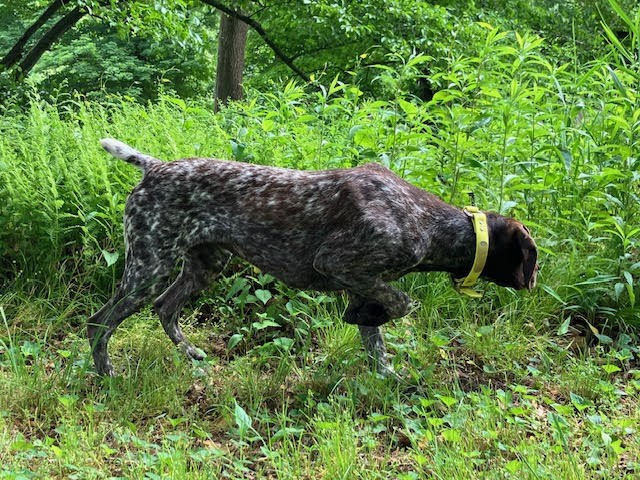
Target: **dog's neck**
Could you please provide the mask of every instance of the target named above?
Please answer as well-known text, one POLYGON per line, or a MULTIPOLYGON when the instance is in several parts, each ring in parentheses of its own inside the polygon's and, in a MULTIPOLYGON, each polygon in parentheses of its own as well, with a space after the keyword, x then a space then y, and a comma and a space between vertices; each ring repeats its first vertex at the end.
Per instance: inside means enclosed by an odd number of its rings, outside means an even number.
MULTIPOLYGON (((465 277, 469 272, 475 259, 476 237, 472 219, 460 209, 450 206, 446 211, 435 218, 433 214, 429 215, 428 222, 437 227, 429 229, 428 236, 424 237, 426 249, 430 252, 428 257, 423 260, 417 269, 424 271, 442 271, 450 273, 457 277, 465 277)), ((488 227, 491 232, 491 218, 487 217, 488 227)), ((492 249, 490 243, 489 254, 492 249)))

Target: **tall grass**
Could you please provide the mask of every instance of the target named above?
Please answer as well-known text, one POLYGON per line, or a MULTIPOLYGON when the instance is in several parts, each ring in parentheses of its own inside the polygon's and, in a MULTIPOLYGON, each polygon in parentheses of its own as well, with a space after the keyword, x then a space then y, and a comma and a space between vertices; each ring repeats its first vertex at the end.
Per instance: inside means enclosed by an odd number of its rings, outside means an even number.
POLYGON ((476 57, 453 59, 449 68, 430 77, 439 88, 431 102, 421 104, 402 94, 400 87, 428 57, 412 57, 401 72, 382 70, 379 77, 388 86, 398 85, 394 100, 366 101, 357 87, 336 80, 316 94, 289 82, 280 92, 265 94, 252 92, 248 101, 214 115, 207 105, 164 96, 156 104, 142 106, 120 98, 99 104, 73 99, 51 104, 34 97, 28 110, 19 114, 8 108, 0 118, 3 134, 0 142, 1 194, 6 200, 1 207, 2 281, 17 281, 37 292, 51 288, 56 279, 107 294, 121 266, 121 215, 126 194, 139 178, 134 168, 107 157, 96 143, 102 136, 114 136, 162 158, 203 155, 300 168, 344 167, 377 160, 404 175, 407 179, 459 205, 467 203, 471 192, 480 206, 524 219, 533 227, 545 254, 542 278, 550 295, 593 322, 607 318, 634 323, 638 262, 638 180, 639 116, 635 103, 637 82, 631 70, 597 62, 578 74, 566 65, 555 65, 540 53, 542 39, 497 31, 488 26, 487 40, 476 57), (574 270, 566 261, 580 257, 583 268, 574 270), (552 280, 553 271, 561 271, 564 283, 552 280), (584 296, 597 300, 597 306, 584 304, 584 296))

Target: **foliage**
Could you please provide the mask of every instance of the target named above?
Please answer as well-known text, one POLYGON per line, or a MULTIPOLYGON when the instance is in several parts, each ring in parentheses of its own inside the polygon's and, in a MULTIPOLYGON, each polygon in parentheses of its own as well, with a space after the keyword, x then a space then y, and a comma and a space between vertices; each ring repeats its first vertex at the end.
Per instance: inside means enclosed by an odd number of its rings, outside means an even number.
POLYGON ((170 43, 137 37, 124 39, 100 25, 95 26, 57 48, 54 54, 46 55, 35 68, 30 80, 41 92, 66 92, 70 91, 87 92, 88 98, 99 98, 104 95, 104 90, 142 100, 156 98, 163 85, 170 85, 177 95, 186 97, 204 95, 211 89, 211 80, 215 63, 208 52, 201 52, 189 47, 177 48, 170 43))
MULTIPOLYGON (((442 64, 452 50, 461 48, 470 43, 478 29, 471 19, 463 13, 466 2, 457 2, 456 6, 449 9, 426 2, 416 2, 404 0, 372 0, 368 2, 303 2, 296 8, 289 8, 283 13, 275 3, 261 12, 261 18, 275 38, 282 38, 301 68, 318 76, 333 78, 336 74, 354 76, 353 80, 366 92, 385 95, 381 85, 371 81, 376 72, 368 67, 372 65, 384 64, 392 68, 402 59, 416 52, 421 52, 432 57, 432 63, 442 64), (299 18, 309 18, 308 22, 299 22, 299 18), (299 28, 291 29, 290 25, 298 23, 299 28)), ((260 82, 285 75, 286 71, 280 65, 262 62, 258 59, 270 53, 258 44, 255 48, 249 50, 249 64, 257 74, 252 82, 260 82)), ((425 98, 430 97, 429 86, 422 82, 411 86, 410 92, 425 98)), ((422 64, 424 74, 428 66, 422 64)))
MULTIPOLYGON (((479 203, 498 211, 536 220, 554 242, 561 242, 559 232, 573 229, 566 247, 590 258, 587 269, 567 286, 548 286, 549 292, 572 308, 588 311, 587 318, 619 315, 635 324, 638 232, 633 220, 638 214, 637 118, 635 81, 628 68, 597 64, 577 76, 567 65, 556 65, 541 55, 542 40, 532 35, 509 34, 485 24, 486 37, 473 56, 454 58, 449 67, 434 71, 430 79, 440 89, 429 103, 418 104, 403 92, 405 83, 429 58, 421 56, 409 57, 399 70, 380 65, 376 80, 396 96, 390 100, 367 101, 358 87, 335 80, 315 94, 289 82, 279 93, 257 94, 247 103, 234 106, 218 117, 195 102, 191 105, 175 97, 165 95, 157 105, 144 108, 122 99, 105 106, 79 101, 65 102, 64 109, 36 99, 18 123, 13 110, 5 111, 2 146, 5 182, 1 187, 6 198, 16 199, 4 206, 4 263, 16 262, 18 271, 50 273, 71 253, 95 244, 83 261, 89 261, 106 247, 121 245, 121 238, 105 232, 99 215, 106 215, 105 226, 116 224, 123 200, 133 181, 110 180, 96 140, 106 132, 125 139, 135 130, 135 144, 165 158, 203 153, 302 168, 352 165, 371 160, 380 161, 414 182, 455 203, 465 204, 467 191, 473 191, 479 203), (21 258, 28 242, 42 242, 30 249, 38 260, 21 258), (596 309, 580 303, 583 296, 604 308, 596 309), (96 236, 83 239, 81 232, 98 228, 96 236), (140 122, 159 126, 142 131, 134 125, 140 122), (34 215, 29 205, 43 204, 40 215, 34 215), (80 178, 92 178, 91 189, 80 178), (164 130, 158 144, 156 127, 164 130), (163 141, 167 136, 181 149, 163 141), (86 170, 79 169, 79 162, 86 162, 86 170), (224 144, 232 146, 225 156, 224 144)), ((129 171, 127 166, 117 165, 117 170, 129 171)))
MULTIPOLYGON (((203 43, 211 43, 217 24, 217 15, 204 15, 202 5, 191 6, 188 14, 176 8, 170 12, 157 8, 148 8, 148 2, 143 3, 147 8, 136 8, 137 3, 133 2, 129 9, 124 5, 110 9, 97 2, 83 2, 90 6, 92 17, 83 20, 37 63, 29 80, 30 88, 37 88, 43 96, 72 92, 79 92, 92 97, 101 97, 107 91, 132 97, 142 101, 156 98, 160 91, 168 85, 178 96, 203 96, 212 89, 215 65, 214 50, 203 49, 203 43)), ((30 22, 36 18, 44 7, 37 2, 33 9, 13 5, 0 5, 0 52, 6 52, 30 22)), ((0 72, 0 85, 5 95, 25 93, 10 79, 10 72, 0 72)))
MULTIPOLYGON (((422 99, 429 99, 436 89, 429 79, 431 71, 445 68, 456 55, 473 56, 473 46, 482 41, 484 35, 477 22, 488 23, 502 30, 516 29, 523 34, 539 34, 551 40, 546 45, 557 57, 574 62, 589 61, 604 53, 600 30, 601 19, 611 27, 611 33, 624 43, 628 35, 626 26, 606 0, 557 2, 553 0, 540 0, 536 2, 497 2, 490 0, 453 0, 436 3, 405 0, 369 0, 365 2, 273 2, 231 1, 228 5, 243 11, 262 25, 271 39, 304 71, 325 83, 339 74, 344 81, 356 83, 366 94, 387 98, 389 93, 383 84, 375 81, 377 64, 401 69, 403 59, 420 54, 431 58, 422 63, 413 80, 402 87, 422 99)), ((104 91, 130 95, 140 100, 154 99, 163 84, 182 96, 201 96, 213 87, 218 13, 202 2, 195 0, 164 0, 160 2, 102 2, 82 0, 91 16, 81 22, 37 65, 33 81, 41 91, 74 91, 99 96, 104 91)), ((249 35, 245 85, 261 90, 291 74, 287 67, 274 59, 273 53, 260 37, 254 33, 249 35)), ((49 2, 40 1, 0 6, 0 52, 5 52, 49 2)), ((0 79, 5 91, 14 92, 19 89, 10 82, 6 73, 0 79)), ((633 13, 633 1, 625 0, 620 8, 633 13)))
MULTIPOLYGON (((524 1, 520 0, 505 2, 493 0, 477 0, 474 5, 480 13, 481 18, 488 13, 493 22, 497 19, 502 28, 517 29, 521 25, 525 25, 534 33, 548 40, 547 48, 553 49, 554 56, 570 61, 587 62, 606 53, 606 44, 601 41, 602 34, 601 23, 609 25, 623 38, 627 36, 624 24, 610 4, 610 0, 570 0, 562 2, 551 0, 524 1)), ((630 0, 621 0, 621 7, 629 13, 637 9, 637 2, 630 0)))
POLYGON ((291 80, 263 90, 248 89, 248 98, 213 115, 207 99, 184 99, 167 90, 149 105, 104 92, 99 102, 84 95, 41 96, 31 90, 28 104, 3 104, 0 118, 0 276, 0 478, 167 478, 510 478, 636 478, 640 472, 638 343, 640 276, 640 193, 638 79, 639 14, 608 0, 629 35, 621 41, 613 23, 601 26, 607 50, 602 59, 557 61, 552 44, 528 31, 517 33, 484 21, 473 27, 474 41, 434 63, 429 56, 399 48, 385 61, 344 82, 339 76, 322 78, 304 86, 291 80), (481 301, 459 298, 445 275, 412 274, 397 283, 421 304, 410 316, 385 328, 387 343, 402 381, 385 381, 368 372, 355 329, 338 321, 346 305, 343 297, 293 290, 237 261, 184 315, 185 331, 210 357, 190 364, 169 341, 151 310, 142 311, 119 329, 110 344, 120 378, 101 380, 93 377, 84 323, 111 292, 122 268, 122 210, 126 194, 139 178, 138 170, 103 153, 97 139, 111 135, 164 159, 201 155, 299 168, 332 168, 378 160, 414 183, 458 205, 467 204, 472 191, 479 206, 519 217, 530 227, 541 251, 539 289, 524 294, 488 285, 481 301), (422 103, 409 91, 426 73, 435 95, 422 103), (373 83, 381 98, 369 98, 359 82, 373 83))

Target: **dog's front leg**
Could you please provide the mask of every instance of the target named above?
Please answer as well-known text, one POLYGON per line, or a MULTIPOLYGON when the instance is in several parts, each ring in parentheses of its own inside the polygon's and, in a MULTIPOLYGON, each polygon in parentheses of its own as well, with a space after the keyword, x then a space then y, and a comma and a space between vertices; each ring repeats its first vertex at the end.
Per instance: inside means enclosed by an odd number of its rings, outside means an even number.
POLYGON ((360 325, 358 326, 362 342, 364 346, 371 368, 383 376, 389 378, 398 378, 394 370, 389 361, 385 344, 379 327, 373 327, 360 325))
POLYGON ((371 327, 378 327, 394 319, 399 318, 409 313, 413 305, 412 299, 402 292, 391 286, 377 278, 372 285, 365 287, 362 283, 355 286, 350 286, 349 295, 350 301, 344 316, 344 321, 347 323, 371 327))
POLYGON ((361 338, 371 365, 375 370, 385 376, 398 378, 389 362, 383 338, 379 327, 392 319, 399 318, 410 312, 413 302, 407 295, 388 284, 381 278, 374 275, 383 269, 374 269, 371 264, 364 265, 361 257, 352 252, 346 256, 335 255, 339 248, 330 249, 326 247, 318 252, 313 265, 316 270, 326 276, 332 278, 348 292, 349 302, 343 318, 346 323, 358 325, 361 338))
POLYGON ((382 306, 357 295, 349 294, 349 303, 344 315, 344 320, 348 323, 355 324, 363 309, 369 312, 368 316, 375 313, 381 317, 371 323, 379 324, 376 325, 358 325, 360 335, 371 369, 385 377, 398 378, 390 363, 383 337, 379 325, 383 323, 389 320, 382 306))

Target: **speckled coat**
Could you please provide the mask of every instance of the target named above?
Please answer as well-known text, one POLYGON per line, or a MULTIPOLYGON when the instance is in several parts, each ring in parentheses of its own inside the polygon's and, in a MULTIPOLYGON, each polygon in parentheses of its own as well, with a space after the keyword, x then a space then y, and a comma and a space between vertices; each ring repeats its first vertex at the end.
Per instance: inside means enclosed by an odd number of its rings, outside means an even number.
MULTIPOLYGON (((139 152, 115 139, 101 140, 103 147, 115 156, 139 167, 145 174, 127 200, 124 219, 126 247, 125 271, 115 296, 89 320, 88 331, 97 370, 101 374, 115 374, 107 350, 108 339, 120 322, 151 300, 169 337, 191 358, 200 359, 205 355, 184 337, 177 322, 185 300, 208 285, 223 268, 232 254, 240 257, 292 287, 326 291, 345 290, 351 298, 343 319, 358 326, 368 353, 381 371, 390 371, 379 326, 409 313, 412 303, 408 296, 388 283, 411 271, 446 271, 459 278, 467 274, 474 260, 475 235, 470 218, 461 210, 408 183, 383 166, 373 163, 349 169, 303 171, 203 158, 165 162, 139 152), (171 275, 180 261, 183 270, 170 285, 171 275)), ((537 249, 527 229, 518 221, 488 212, 490 249, 482 277, 498 284, 519 289, 535 286, 537 249)))

